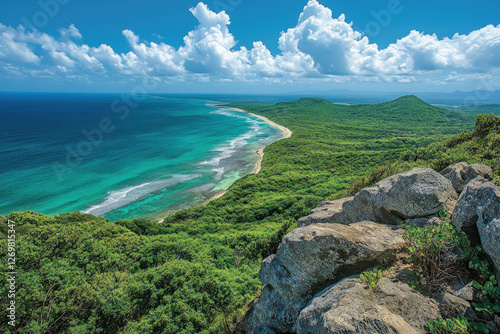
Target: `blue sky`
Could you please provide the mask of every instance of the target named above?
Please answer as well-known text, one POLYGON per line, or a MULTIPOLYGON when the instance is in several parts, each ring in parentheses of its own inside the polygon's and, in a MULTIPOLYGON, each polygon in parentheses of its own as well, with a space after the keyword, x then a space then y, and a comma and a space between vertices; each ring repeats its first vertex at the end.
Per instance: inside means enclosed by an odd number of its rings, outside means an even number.
POLYGON ((161 92, 238 93, 289 92, 314 89, 323 90, 344 88, 373 90, 440 91, 487 89, 500 89, 500 2, 492 0, 477 2, 465 1, 389 0, 385 1, 309 0, 208 0, 203 3, 189 0, 179 1, 145 0, 141 1, 51 0, 32 1, 4 0, 0 3, 0 90, 57 91, 128 91, 141 88, 147 79, 147 90, 161 92))

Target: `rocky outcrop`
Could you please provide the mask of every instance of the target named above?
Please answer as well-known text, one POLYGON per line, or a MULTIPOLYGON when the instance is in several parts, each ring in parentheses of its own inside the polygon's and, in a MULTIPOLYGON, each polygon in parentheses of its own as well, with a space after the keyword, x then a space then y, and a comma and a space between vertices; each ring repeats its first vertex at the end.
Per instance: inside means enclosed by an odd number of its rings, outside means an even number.
MULTIPOLYGON (((430 169, 416 168, 380 181, 375 187, 363 189, 353 197, 340 200, 323 202, 307 216, 299 220, 298 228, 284 237, 276 253, 262 261, 259 277, 263 284, 261 296, 254 301, 246 315, 245 322, 248 334, 292 333, 424 333, 424 326, 428 320, 453 314, 473 318, 477 316, 470 306, 470 301, 476 301, 478 292, 470 285, 457 284, 429 298, 418 293, 405 283, 411 275, 407 273, 408 267, 400 264, 386 271, 374 289, 355 278, 366 269, 393 261, 405 244, 403 237, 405 229, 394 225, 400 220, 405 220, 407 226, 420 227, 440 225, 451 219, 432 216, 444 208, 451 212, 453 225, 459 230, 477 227, 476 236, 500 273, 500 189, 482 176, 491 177, 491 169, 482 165, 468 165, 460 162, 438 173, 430 169), (462 192, 458 198, 457 190, 462 192)), ((457 263, 464 260, 464 252, 458 247, 454 247, 443 256, 443 260, 457 263)))
POLYGON ((318 207, 312 210, 309 215, 298 220, 298 227, 303 227, 308 226, 313 224, 324 223, 337 223, 341 224, 345 223, 345 215, 342 209, 343 204, 352 200, 354 197, 349 197, 338 200, 322 202, 318 207))
POLYGON ((261 296, 253 301, 246 315, 245 324, 248 333, 255 334, 274 333, 275 329, 281 332, 286 332, 291 328, 290 324, 293 324, 296 319, 295 312, 291 304, 284 301, 279 291, 277 291, 271 284, 263 284, 261 292, 261 296))
POLYGON ((485 207, 488 203, 488 207, 494 207, 495 205, 500 205, 500 188, 496 186, 482 177, 478 177, 469 182, 462 192, 455 207, 452 217, 452 224, 459 230, 475 225, 478 219, 478 207, 485 207))
POLYGON ((456 229, 460 230, 473 228, 477 227, 479 234, 480 240, 485 252, 489 255, 495 266, 496 274, 500 275, 500 248, 499 244, 500 236, 500 188, 491 182, 479 176, 468 183, 463 190, 457 203, 455 211, 452 216, 452 222, 456 229))
POLYGON ((378 284, 376 290, 368 289, 365 284, 353 279, 347 279, 320 292, 301 312, 297 322, 297 333, 301 334, 360 333, 397 333, 405 334, 416 333, 425 333, 424 326, 427 321, 440 316, 438 304, 433 300, 420 294, 406 284, 400 282, 395 283, 387 278, 382 278, 378 284))
POLYGON ((366 220, 387 224, 395 224, 399 220, 430 216, 443 209, 452 210, 458 196, 451 182, 445 177, 431 169, 414 168, 410 171, 392 176, 381 181, 374 187, 363 189, 355 195, 353 200, 345 203, 343 209, 347 222, 351 223, 366 220))
POLYGON ((467 184, 472 180, 479 176, 483 177, 486 179, 491 180, 494 175, 491 167, 485 165, 479 164, 474 164, 470 165, 465 162, 462 162, 451 165, 439 173, 451 181, 457 193, 461 193, 467 184))
MULTIPOLYGON (((494 264, 496 272, 496 276, 500 278, 500 201, 498 197, 496 198, 492 198, 477 209, 478 215, 477 227, 484 251, 489 255, 494 264)), ((500 192, 497 186, 497 194, 500 192)))
POLYGON ((273 327, 284 333, 292 330, 299 313, 316 292, 347 276, 358 273, 379 263, 391 261, 399 250, 404 246, 403 234, 404 230, 398 227, 378 224, 366 220, 352 225, 330 224, 317 224, 297 229, 285 236, 276 253, 265 259, 262 263, 259 278, 266 288, 262 292, 261 302, 256 303, 253 307, 251 324, 252 328, 273 327), (279 319, 279 322, 267 322, 272 319, 279 319))

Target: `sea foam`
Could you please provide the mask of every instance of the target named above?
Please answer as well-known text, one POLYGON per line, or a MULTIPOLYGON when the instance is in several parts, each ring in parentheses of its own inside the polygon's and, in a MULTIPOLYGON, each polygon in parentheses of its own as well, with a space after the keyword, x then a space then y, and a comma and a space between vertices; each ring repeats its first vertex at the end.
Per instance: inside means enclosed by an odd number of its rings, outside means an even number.
POLYGON ((263 133, 262 126, 265 122, 253 119, 250 117, 242 114, 231 112, 230 109, 220 109, 210 112, 214 114, 218 114, 230 117, 245 119, 247 123, 251 123, 250 131, 233 139, 226 144, 213 150, 215 152, 221 152, 211 159, 201 162, 200 165, 205 165, 217 167, 211 170, 216 173, 216 179, 221 179, 224 171, 220 169, 221 161, 231 158, 234 154, 248 145, 248 140, 255 138, 263 133))
POLYGON ((200 174, 190 174, 188 175, 174 175, 168 179, 144 183, 139 185, 109 192, 108 195, 101 203, 94 205, 82 212, 99 216, 100 216, 133 202, 148 194, 165 189, 173 185, 194 179, 203 176, 200 174))

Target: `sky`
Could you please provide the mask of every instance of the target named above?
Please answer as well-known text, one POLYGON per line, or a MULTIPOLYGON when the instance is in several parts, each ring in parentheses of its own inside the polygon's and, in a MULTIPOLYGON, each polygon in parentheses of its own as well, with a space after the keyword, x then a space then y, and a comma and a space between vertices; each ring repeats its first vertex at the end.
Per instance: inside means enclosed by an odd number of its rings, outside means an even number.
POLYGON ((4 0, 0 3, 0 91, 132 92, 136 91, 170 93, 229 93, 234 94, 290 93, 308 90, 326 91, 335 89, 420 92, 424 91, 485 90, 500 90, 500 1, 424 0, 208 0, 204 2, 164 0, 46 0, 34 1, 4 0))

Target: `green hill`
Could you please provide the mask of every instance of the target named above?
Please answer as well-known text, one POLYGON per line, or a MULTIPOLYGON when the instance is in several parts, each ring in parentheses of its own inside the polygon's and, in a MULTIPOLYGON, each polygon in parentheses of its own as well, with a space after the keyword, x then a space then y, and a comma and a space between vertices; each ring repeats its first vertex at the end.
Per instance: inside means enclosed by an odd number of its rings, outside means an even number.
MULTIPOLYGON (((480 116, 474 132, 461 132, 474 129, 474 116, 432 107, 412 95, 389 102, 373 105, 340 106, 321 99, 306 99, 270 105, 247 104, 237 106, 252 112, 262 114, 294 131, 293 137, 271 144, 265 151, 262 173, 247 176, 237 181, 225 196, 206 205, 182 210, 159 225, 144 218, 111 223, 102 218, 73 213, 50 217, 31 212, 15 213, 0 218, 0 229, 4 236, 0 241, 1 256, 7 258, 7 218, 16 222, 17 293, 16 298, 17 333, 220 333, 232 331, 260 287, 257 275, 261 259, 275 251, 284 234, 295 227, 296 221, 323 200, 343 195, 359 187, 370 184, 385 176, 413 166, 441 166, 462 160, 492 164, 499 176, 500 139, 499 118, 492 115, 480 116)), ((0 300, 0 316, 6 318, 7 298, 0 300)), ((7 295, 7 284, 0 286, 0 294, 7 295)), ((0 330, 8 334, 9 329, 3 321, 0 330)))

